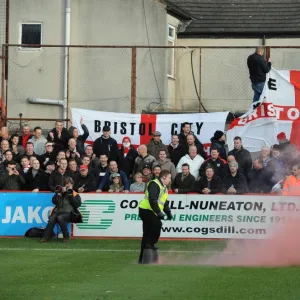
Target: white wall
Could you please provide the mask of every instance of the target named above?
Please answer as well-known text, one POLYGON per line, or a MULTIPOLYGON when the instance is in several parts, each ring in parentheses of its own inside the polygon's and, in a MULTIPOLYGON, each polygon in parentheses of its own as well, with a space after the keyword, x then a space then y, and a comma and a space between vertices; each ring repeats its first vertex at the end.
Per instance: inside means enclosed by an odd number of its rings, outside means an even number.
MULTIPOLYGON (((208 111, 219 111, 223 110, 240 111, 245 111, 252 101, 253 93, 249 79, 248 69, 246 64, 247 58, 254 50, 254 48, 228 49, 222 49, 200 49, 194 50, 193 61, 196 84, 203 104, 208 111)), ((192 49, 176 49, 176 102, 178 106, 180 105, 182 110, 198 111, 199 107, 199 101, 195 91, 191 68, 191 53, 192 49)), ((177 39, 177 46, 247 46, 262 45, 262 39, 177 39)), ((274 67, 280 69, 300 68, 300 49, 272 49, 271 54, 272 62, 274 67)), ((300 39, 266 39, 266 45, 296 46, 300 46, 300 39)))
MULTIPOLYGON (((159 2, 152 0, 145 0, 145 13, 147 21, 147 30, 145 24, 144 9, 141 0, 91 0, 87 1, 77 0, 72 0, 71 11, 71 44, 98 45, 166 45, 167 38, 166 25, 167 24, 165 7, 159 2)), ((131 95, 131 49, 110 49, 70 48, 69 101, 71 107, 121 112, 129 112, 131 95)), ((22 112, 24 117, 50 117, 57 118, 61 117, 61 109, 57 107, 37 105, 33 106, 26 103, 27 97, 35 97, 51 99, 62 99, 63 48, 46 48, 35 51, 23 51, 11 47, 9 52, 8 117, 16 117, 18 113, 22 112)), ((43 44, 63 44, 64 36, 64 0, 11 0, 10 33, 10 43, 19 43, 19 21, 43 21, 43 44)), ((165 101, 167 89, 166 66, 166 52, 160 50, 138 49, 137 56, 137 113, 147 107, 151 101, 165 101)))

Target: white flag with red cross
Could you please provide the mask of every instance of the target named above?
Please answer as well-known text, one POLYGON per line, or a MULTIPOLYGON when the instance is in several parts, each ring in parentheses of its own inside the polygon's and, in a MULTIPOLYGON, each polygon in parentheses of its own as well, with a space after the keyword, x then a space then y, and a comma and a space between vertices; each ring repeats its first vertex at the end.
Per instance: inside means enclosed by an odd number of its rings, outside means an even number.
POLYGON ((116 140, 120 146, 124 137, 130 137, 132 145, 136 146, 149 143, 152 136, 155 131, 160 131, 162 141, 165 145, 170 143, 172 134, 180 134, 182 123, 187 122, 191 124, 191 130, 198 138, 202 143, 207 151, 210 144, 210 140, 214 135, 215 131, 219 130, 224 131, 228 112, 204 113, 182 114, 137 114, 121 113, 94 111, 89 110, 72 108, 72 113, 73 125, 79 129, 80 134, 84 133, 80 125, 81 117, 89 132, 88 143, 92 144, 97 138, 101 136, 104 126, 109 126, 111 130, 111 136, 116 140))
POLYGON ((300 140, 299 136, 300 132, 300 70, 289 70, 279 71, 272 68, 268 74, 265 86, 259 101, 255 104, 252 104, 248 112, 244 115, 236 119, 231 123, 230 128, 227 133, 228 148, 233 150, 233 140, 236 135, 242 138, 244 147, 251 152, 256 152, 261 150, 262 146, 266 145, 271 146, 277 143, 277 134, 283 132, 289 140, 300 149, 300 140))

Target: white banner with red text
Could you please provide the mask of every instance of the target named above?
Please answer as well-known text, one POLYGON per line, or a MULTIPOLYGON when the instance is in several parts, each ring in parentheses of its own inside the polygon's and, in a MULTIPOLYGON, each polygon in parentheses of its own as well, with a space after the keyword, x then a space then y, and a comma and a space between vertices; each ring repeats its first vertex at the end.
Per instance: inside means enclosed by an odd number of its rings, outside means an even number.
POLYGON ((231 123, 230 128, 227 133, 228 148, 233 150, 233 137, 240 136, 243 140, 243 146, 251 152, 260 151, 263 145, 271 146, 277 143, 277 134, 281 132, 285 133, 288 139, 299 148, 300 144, 299 136, 300 132, 300 70, 289 70, 279 71, 272 68, 268 74, 264 89, 259 101, 252 105, 246 114, 236 119, 231 123))
POLYGON ((90 135, 88 139, 91 143, 92 142, 102 135, 103 126, 110 126, 111 130, 111 136, 117 140, 118 144, 122 144, 122 140, 125 136, 129 136, 133 145, 147 144, 150 140, 154 131, 158 131, 162 134, 161 138, 164 144, 170 144, 172 134, 179 134, 181 130, 181 124, 188 121, 191 125, 191 129, 203 144, 210 144, 210 140, 213 136, 216 130, 224 131, 228 112, 205 113, 183 114, 136 114, 120 113, 96 111, 82 109, 72 108, 72 115, 73 123, 79 130, 81 135, 83 132, 80 125, 81 117, 89 130, 90 135))
MULTIPOLYGON (((175 238, 184 239, 188 238, 197 239, 206 238, 229 239, 266 239, 271 237, 274 231, 278 231, 279 225, 283 225, 299 211, 300 207, 300 197, 261 196, 255 195, 244 196, 210 195, 178 195, 172 194, 168 196, 173 217, 171 221, 163 220, 163 225, 161 235, 162 238, 175 238)), ((73 230, 73 236, 82 237, 142 237, 142 223, 138 214, 138 205, 143 196, 142 194, 123 194, 81 194, 82 204, 80 210, 83 216, 83 223, 74 225, 73 230)))

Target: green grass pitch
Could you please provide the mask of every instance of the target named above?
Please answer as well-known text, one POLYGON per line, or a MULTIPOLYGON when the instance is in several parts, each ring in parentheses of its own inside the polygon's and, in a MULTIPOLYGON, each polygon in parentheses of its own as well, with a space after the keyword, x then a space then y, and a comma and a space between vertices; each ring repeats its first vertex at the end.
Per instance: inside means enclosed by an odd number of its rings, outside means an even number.
MULTIPOLYGON (((289 300, 300 300, 300 269, 295 267, 289 268, 260 268, 220 267, 193 265, 158 265, 146 266, 137 264, 139 241, 135 240, 94 240, 72 239, 69 244, 65 245, 55 240, 47 244, 41 244, 35 239, 25 239, 0 239, 0 300, 12 299, 45 300, 75 299, 86 300, 134 299, 141 300, 149 299, 154 300, 166 299, 171 300, 218 300, 289 300)), ((220 250, 225 246, 225 242, 198 242, 160 241, 159 246, 162 256, 166 255, 170 258, 181 255, 187 257, 220 250)))

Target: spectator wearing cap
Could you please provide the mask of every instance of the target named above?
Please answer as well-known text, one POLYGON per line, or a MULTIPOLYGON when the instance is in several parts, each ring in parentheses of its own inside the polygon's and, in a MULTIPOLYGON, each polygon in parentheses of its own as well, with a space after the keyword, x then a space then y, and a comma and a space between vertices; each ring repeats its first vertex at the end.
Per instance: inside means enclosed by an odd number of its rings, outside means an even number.
POLYGON ((151 171, 151 169, 149 165, 145 164, 142 170, 142 182, 147 183, 151 180, 153 179, 153 175, 151 171))
POLYGON ((74 181, 74 189, 75 191, 80 193, 95 192, 96 190, 96 182, 94 177, 89 171, 88 167, 85 165, 81 165, 80 168, 80 173, 75 176, 74 181))
POLYGON ((153 137, 147 145, 147 152, 151 155, 157 160, 159 159, 159 151, 161 150, 165 150, 167 154, 168 157, 169 155, 168 150, 166 145, 162 143, 161 137, 161 133, 159 131, 155 131, 153 134, 153 137))
POLYGON ((300 196, 300 167, 297 163, 297 165, 294 165, 292 171, 293 174, 287 177, 283 185, 282 194, 282 195, 287 196, 300 196))
POLYGON ((195 144, 201 144, 197 137, 191 129, 191 124, 188 122, 183 122, 181 128, 181 133, 177 136, 179 136, 179 143, 185 147, 187 146, 187 137, 190 133, 191 134, 195 136, 195 144))
POLYGON ((199 172, 199 176, 202 177, 204 177, 208 166, 212 167, 214 171, 214 175, 220 177, 222 176, 222 172, 224 167, 227 163, 226 160, 222 159, 219 155, 219 149, 217 148, 210 148, 210 152, 211 152, 210 158, 204 161, 200 168, 199 172))
POLYGON ((132 182, 133 176, 133 172, 135 160, 138 155, 138 153, 135 148, 131 145, 131 139, 128 137, 124 137, 122 141, 122 145, 118 150, 118 157, 117 162, 120 170, 124 171, 128 179, 132 182))
POLYGON ((104 126, 103 129, 103 135, 95 140, 94 144, 93 145, 93 152, 95 153, 96 157, 100 157, 100 154, 106 154, 108 157, 109 161, 117 161, 117 154, 118 148, 117 141, 110 136, 110 127, 108 126, 104 126))
POLYGON ((32 166, 28 171, 25 176, 25 190, 35 192, 45 191, 49 191, 48 180, 49 182, 49 177, 40 167, 40 162, 36 159, 32 162, 32 166))
MULTIPOLYGON (((93 168, 95 168, 99 166, 100 162, 99 157, 95 157, 97 156, 93 153, 93 147, 91 145, 87 145, 85 148, 84 153, 82 156, 86 156, 90 157, 91 160, 91 164, 93 168)), ((100 156, 102 155, 101 153, 100 156)))
POLYGON ((239 164, 235 161, 233 161, 229 163, 230 174, 224 177, 223 181, 222 192, 226 194, 242 194, 247 193, 248 188, 247 186, 247 182, 245 176, 238 170, 239 164))
POLYGON ((25 184, 25 180, 22 175, 18 172, 16 168, 16 164, 14 161, 10 161, 7 166, 7 170, 1 174, 0 179, 0 190, 18 191, 22 189, 24 184, 25 184))
MULTIPOLYGON (((168 157, 167 159, 167 154, 165 150, 163 148, 159 153, 159 159, 155 162, 154 162, 153 166, 160 166, 161 170, 166 170, 170 172, 171 174, 172 179, 173 181, 175 177, 177 172, 176 173, 176 169, 174 165, 168 157)), ((159 178, 159 173, 158 176, 157 178, 159 178)))
POLYGON ((195 146, 197 149, 197 154, 201 156, 202 158, 207 159, 207 155, 202 144, 200 142, 197 144, 195 144, 195 136, 193 134, 189 134, 186 139, 186 143, 187 141, 185 148, 186 152, 184 153, 188 154, 189 153, 189 149, 191 146, 195 146))
POLYGON ((219 153, 219 157, 225 160, 227 159, 227 154, 226 150, 225 145, 226 138, 224 132, 219 130, 217 130, 214 134, 214 135, 211 139, 211 148, 213 148, 218 149, 219 153))
POLYGON ((45 144, 47 143, 47 139, 42 135, 42 128, 38 126, 34 128, 34 135, 27 141, 30 142, 33 144, 33 149, 36 154, 40 156, 45 153, 45 144))
POLYGON ((171 162, 176 166, 181 158, 186 154, 185 152, 185 148, 181 145, 179 143, 179 137, 177 134, 174 134, 173 136, 172 134, 172 138, 171 142, 168 147, 168 150, 171 162))
POLYGON ((32 138, 32 136, 30 132, 30 127, 26 124, 23 125, 21 136, 20 134, 19 139, 19 145, 23 147, 24 150, 25 148, 27 143, 30 138, 32 138))
POLYGON ((9 141, 10 145, 10 148, 13 152, 14 160, 16 161, 20 161, 21 156, 24 155, 25 152, 23 147, 20 145, 19 144, 19 136, 17 134, 13 134, 10 139, 9 141))
POLYGON ((92 173, 96 181, 96 185, 97 187, 101 184, 100 183, 106 174, 109 170, 108 163, 108 158, 106 154, 100 154, 99 165, 91 170, 92 173))
POLYGON ((125 172, 122 171, 118 169, 118 166, 116 161, 110 161, 109 166, 109 170, 105 175, 99 185, 97 190, 96 191, 97 193, 101 193, 103 191, 108 191, 109 187, 113 182, 112 181, 111 174, 115 173, 119 173, 122 181, 124 185, 124 191, 127 192, 129 191, 129 182, 125 173, 125 172))
POLYGON ((55 169, 56 167, 56 163, 53 161, 48 161, 45 166, 45 172, 48 176, 49 178, 51 174, 55 169))
POLYGON ((142 144, 138 148, 138 156, 136 157, 133 172, 133 176, 138 172, 142 173, 143 169, 145 165, 149 166, 149 169, 152 170, 152 167, 153 163, 157 160, 152 155, 148 154, 147 150, 147 146, 142 144))
POLYGON ((63 127, 63 123, 61 120, 57 120, 55 124, 55 128, 52 129, 49 133, 47 137, 47 139, 49 142, 53 142, 56 148, 56 150, 60 150, 65 149, 68 147, 68 142, 71 136, 70 135, 67 129, 63 127))
POLYGON ((124 186, 121 177, 119 173, 114 173, 110 175, 110 179, 112 182, 112 184, 110 184, 109 189, 109 190, 107 191, 116 193, 120 192, 123 192, 124 190, 124 186))
POLYGON ((253 167, 250 171, 248 175, 249 181, 248 187, 250 193, 270 193, 272 188, 276 182, 277 181, 272 181, 272 174, 265 168, 264 168, 262 159, 257 158, 259 159, 255 159, 253 163, 253 167))
POLYGON ((181 165, 181 172, 177 174, 175 178, 172 182, 171 187, 172 191, 178 194, 184 194, 189 193, 194 191, 195 177, 190 173, 190 169, 189 164, 185 163, 181 165))
POLYGON ((200 180, 195 182, 194 189, 195 192, 202 194, 212 194, 221 193, 222 191, 222 181, 219 176, 215 175, 214 168, 208 165, 205 170, 205 171, 204 175, 200 178, 200 180))
POLYGON ((200 167, 204 161, 204 160, 201 156, 197 154, 197 149, 195 146, 191 146, 189 149, 189 154, 187 154, 183 157, 180 160, 176 168, 177 172, 179 173, 181 170, 183 164, 188 164, 190 167, 190 172, 195 178, 195 180, 198 180, 199 175, 199 171, 200 167))
POLYGON ((243 147, 241 138, 237 136, 237 137, 234 138, 234 149, 229 152, 228 155, 232 155, 234 156, 239 167, 239 172, 243 173, 247 180, 247 177, 249 173, 252 168, 252 158, 250 152, 243 147))
POLYGON ((64 179, 68 177, 71 177, 68 171, 67 170, 68 163, 66 158, 61 158, 58 163, 58 168, 54 170, 51 174, 49 178, 49 187, 52 192, 54 192, 57 185, 58 186, 63 186, 64 179))
POLYGON ((140 174, 139 172, 135 174, 134 179, 134 184, 133 182, 130 186, 130 192, 134 192, 138 193, 139 192, 141 193, 145 191, 146 185, 144 181, 143 183, 143 178, 141 172, 140 174))
POLYGON ((54 147, 52 142, 47 142, 45 145, 45 153, 41 155, 39 159, 41 163, 42 168, 46 168, 45 167, 48 161, 56 162, 56 152, 54 151, 54 147))
POLYGON ((81 128, 83 132, 83 134, 79 136, 79 132, 78 128, 74 127, 72 122, 71 120, 71 125, 69 129, 69 133, 71 137, 72 138, 76 141, 77 149, 77 151, 81 154, 79 155, 83 155, 85 151, 84 144, 86 140, 89 136, 89 131, 87 127, 83 123, 83 119, 81 116, 80 122, 81 128))
POLYGON ((152 180, 159 179, 159 176, 162 170, 160 165, 154 165, 152 171, 152 178, 151 178, 152 180))
POLYGON ((67 169, 70 176, 74 181, 75 179, 75 177, 80 174, 79 169, 78 171, 78 166, 77 162, 74 158, 70 158, 68 161, 68 169, 67 169))

